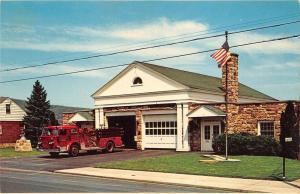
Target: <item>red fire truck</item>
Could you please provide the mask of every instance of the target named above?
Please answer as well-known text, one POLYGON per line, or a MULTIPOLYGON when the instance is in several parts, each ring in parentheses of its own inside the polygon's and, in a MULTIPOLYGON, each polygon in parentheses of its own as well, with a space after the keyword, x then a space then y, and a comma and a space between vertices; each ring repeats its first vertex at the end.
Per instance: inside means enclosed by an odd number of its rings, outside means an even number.
POLYGON ((59 155, 59 153, 69 153, 69 155, 74 157, 78 156, 80 150, 84 150, 89 152, 93 151, 102 150, 108 152, 113 152, 115 148, 123 147, 123 144, 121 138, 123 130, 120 128, 93 129, 83 128, 85 129, 80 128, 75 125, 64 125, 60 126, 49 126, 43 129, 41 136, 39 137, 38 148, 39 150, 49 152, 50 155, 54 157, 59 155))

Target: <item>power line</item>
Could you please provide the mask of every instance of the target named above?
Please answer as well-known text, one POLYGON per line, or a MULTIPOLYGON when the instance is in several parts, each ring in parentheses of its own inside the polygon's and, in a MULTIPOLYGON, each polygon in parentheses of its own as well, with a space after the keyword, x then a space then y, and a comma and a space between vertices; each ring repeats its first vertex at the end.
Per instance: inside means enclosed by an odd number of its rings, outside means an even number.
MULTIPOLYGON (((220 37, 224 35, 225 34, 219 34, 215 35, 203 37, 200 37, 187 40, 180 41, 168 43, 166 44, 162 44, 151 46, 143 47, 120 51, 104 54, 91 55, 91 56, 76 58, 59 61, 51 62, 35 65, 19 67, 1 70, 0 72, 5 72, 23 69, 38 67, 51 65, 76 61, 83 60, 100 57, 109 56, 126 53, 131 52, 139 51, 143 50, 156 48, 186 43, 205 39, 220 37)), ((240 33, 247 32, 264 29, 271 28, 293 24, 298 23, 300 22, 300 20, 295 20, 297 21, 288 22, 277 24, 265 26, 243 30, 232 32, 228 34, 236 34, 240 33)))
MULTIPOLYGON (((107 66, 83 70, 70 72, 64 73, 54 74, 50 75, 40 76, 28 78, 17 79, 13 80, 1 81, 0 83, 5 83, 22 81, 36 79, 52 77, 60 76, 86 72, 98 70, 107 69, 112 68, 126 66, 130 64, 121 64, 119 65, 107 66)), ((266 40, 259 41, 241 44, 231 46, 231 48, 235 48, 245 46, 251 45, 277 41, 294 38, 299 37, 300 37, 300 34, 296 34, 298 35, 295 35, 284 37, 277 38, 266 40)), ((143 62, 150 62, 175 58, 183 57, 192 55, 205 53, 215 51, 219 49, 218 47, 217 49, 213 49, 202 51, 177 55, 166 57, 159 58, 142 61, 143 62)))
MULTIPOLYGON (((228 30, 228 28, 237 27, 246 27, 254 25, 270 23, 272 22, 279 21, 299 16, 299 15, 298 11, 297 13, 292 13, 287 15, 283 15, 274 17, 266 18, 258 20, 253 20, 249 21, 239 24, 234 24, 225 26, 215 27, 209 30, 203 30, 190 33, 187 33, 165 37, 153 39, 135 43, 120 44, 117 46, 112 46, 104 48, 100 50, 94 50, 93 52, 103 52, 108 49, 112 52, 113 51, 112 49, 131 46, 133 46, 128 48, 128 49, 133 47, 150 45, 155 44, 152 42, 161 43, 178 40, 186 38, 189 38, 201 35, 206 35, 224 31, 225 30, 229 31, 228 30), (198 33, 207 31, 207 33, 203 33, 199 34, 198 33), (160 41, 158 40, 163 40, 165 39, 169 39, 170 40, 160 41), (175 38, 175 37, 179 37, 180 38, 175 38), (196 34, 194 35, 191 34, 196 34)), ((53 57, 49 58, 49 56, 46 60, 51 59, 55 59, 59 60, 58 57, 53 57)), ((75 55, 67 55, 70 56, 78 56, 84 57, 84 55, 77 55, 79 54, 75 55)), ((27 62, 36 62, 41 61, 41 59, 40 60, 30 61, 27 62)), ((62 58, 61 59, 61 60, 66 59, 66 57, 62 58)))

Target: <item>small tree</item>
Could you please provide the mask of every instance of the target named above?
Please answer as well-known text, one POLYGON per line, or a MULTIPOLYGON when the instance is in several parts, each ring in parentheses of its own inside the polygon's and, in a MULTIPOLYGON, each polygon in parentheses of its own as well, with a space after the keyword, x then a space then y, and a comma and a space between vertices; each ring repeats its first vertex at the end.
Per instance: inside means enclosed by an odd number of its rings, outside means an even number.
POLYGON ((33 86, 33 90, 30 97, 28 98, 27 99, 25 107, 26 109, 26 116, 24 116, 23 120, 25 127, 25 136, 29 136, 31 137, 29 139, 33 141, 32 143, 34 146, 40 133, 40 129, 45 126, 50 125, 57 125, 57 121, 54 114, 50 109, 50 103, 48 99, 47 101, 47 93, 44 88, 40 83, 38 79, 33 86), (26 130, 26 129, 30 129, 31 130, 26 130), (26 134, 27 131, 27 135, 26 134))
POLYGON ((284 112, 282 112, 281 117, 281 129, 280 142, 283 148, 285 148, 283 154, 284 155, 289 158, 297 158, 297 155, 299 147, 299 132, 297 128, 297 119, 293 103, 289 101, 284 112), (292 142, 285 142, 285 137, 292 137, 292 142))
POLYGON ((54 112, 50 111, 50 115, 49 120, 50 118, 50 124, 53 125, 59 125, 58 121, 55 117, 55 116, 54 112))

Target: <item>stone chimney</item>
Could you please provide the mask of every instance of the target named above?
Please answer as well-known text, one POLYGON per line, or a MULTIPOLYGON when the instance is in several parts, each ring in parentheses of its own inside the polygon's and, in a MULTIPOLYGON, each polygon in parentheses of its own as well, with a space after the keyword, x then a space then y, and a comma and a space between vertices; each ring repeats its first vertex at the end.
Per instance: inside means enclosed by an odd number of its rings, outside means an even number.
POLYGON ((227 68, 228 84, 228 88, 226 88, 226 66, 225 64, 222 68, 222 89, 226 92, 227 89, 228 91, 227 95, 226 97, 228 101, 228 103, 237 103, 238 99, 238 92, 239 88, 238 77, 238 54, 232 53, 231 54, 231 58, 227 63, 227 68))

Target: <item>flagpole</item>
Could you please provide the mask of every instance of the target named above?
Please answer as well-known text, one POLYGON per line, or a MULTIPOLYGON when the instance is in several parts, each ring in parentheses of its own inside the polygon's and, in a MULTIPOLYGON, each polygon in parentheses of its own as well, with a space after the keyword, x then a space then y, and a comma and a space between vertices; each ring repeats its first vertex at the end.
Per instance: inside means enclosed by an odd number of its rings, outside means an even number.
MULTIPOLYGON (((225 124, 225 156, 227 161, 228 159, 228 63, 226 62, 225 72, 226 78, 226 86, 225 103, 226 114, 225 121, 226 119, 225 124)), ((225 31, 226 43, 228 40, 228 31, 225 31)))

